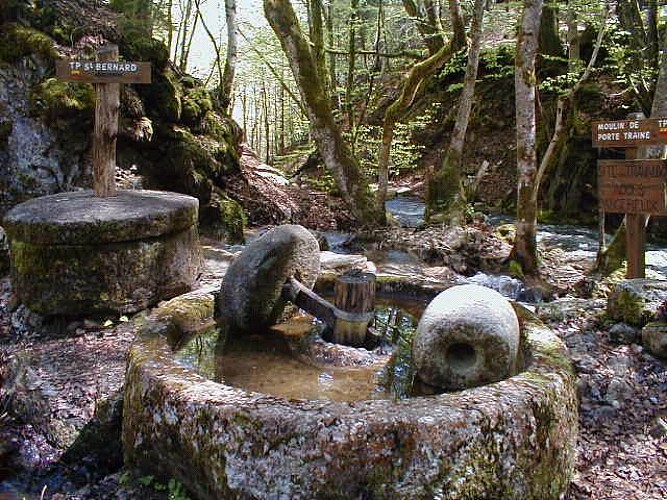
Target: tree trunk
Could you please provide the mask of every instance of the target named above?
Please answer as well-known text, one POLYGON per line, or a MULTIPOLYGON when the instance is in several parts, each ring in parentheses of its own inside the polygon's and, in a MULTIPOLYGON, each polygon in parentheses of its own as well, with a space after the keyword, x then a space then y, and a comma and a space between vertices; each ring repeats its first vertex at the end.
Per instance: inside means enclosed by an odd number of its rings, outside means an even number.
POLYGON ((417 92, 424 81, 435 73, 452 55, 454 50, 451 42, 447 46, 443 46, 440 50, 428 58, 414 65, 411 69, 403 83, 401 94, 387 109, 384 116, 382 140, 378 157, 378 190, 376 200, 377 210, 383 218, 386 217, 384 207, 387 195, 390 157, 395 125, 400 118, 412 104, 417 92))
POLYGON ((534 276, 538 275, 538 267, 536 233, 537 229, 537 205, 532 196, 537 172, 536 135, 536 84, 535 61, 538 46, 540 22, 543 0, 524 0, 522 18, 517 38, 515 70, 516 126, 517 156, 517 202, 516 239, 510 257, 520 264, 525 276, 534 276))
MULTIPOLYGON (((415 2, 415 0, 402 0, 404 9, 409 16, 415 19, 417 28, 428 49, 430 55, 437 53, 445 44, 445 40, 443 35, 444 31, 440 18, 439 11, 439 4, 431 0, 425 0, 423 5, 415 2)), ((458 11, 459 16, 455 19, 453 24, 460 22, 461 29, 464 31, 460 7, 458 11)), ((458 0, 450 0, 450 4, 453 3, 458 7, 458 0)))
POLYGON ((228 114, 231 114, 231 106, 234 79, 238 54, 238 41, 236 0, 225 0, 225 10, 227 29, 227 51, 225 61, 224 70, 220 84, 220 92, 219 92, 222 110, 228 114))
POLYGON ((371 201, 367 182, 362 173, 360 165, 342 136, 329 107, 329 101, 317 71, 317 67, 308 41, 301 30, 292 6, 289 0, 264 0, 264 9, 267 20, 278 37, 289 62, 310 122, 312 134, 325 164, 335 179, 341 195, 360 224, 377 224, 378 218, 371 201))
MULTIPOLYGON (((358 6, 358 0, 350 0, 350 15, 348 21, 348 68, 346 82, 345 106, 348 123, 348 128, 354 136, 355 121, 354 114, 354 108, 353 104, 354 98, 353 93, 355 77, 356 61, 356 28, 358 20, 357 14, 358 6)), ((354 149, 354 140, 351 145, 354 149)))
POLYGON ((309 4, 310 20, 309 24, 310 28, 310 36, 313 47, 313 55, 317 66, 319 77, 323 83, 326 95, 330 95, 328 72, 326 62, 326 55, 324 43, 323 14, 322 0, 310 0, 309 4))
POLYGON ((451 42, 453 47, 457 50, 465 46, 466 44, 465 24, 463 15, 459 0, 449 0, 449 8, 453 34, 451 42))
POLYGON ((466 134, 473 102, 474 92, 479 63, 484 11, 486 0, 475 0, 471 28, 471 44, 469 50, 463 90, 460 97, 455 124, 449 146, 444 158, 442 167, 430 181, 428 189, 428 211, 429 217, 434 212, 438 204, 444 202, 450 223, 457 224, 461 222, 462 212, 461 187, 461 166, 466 134), (453 197, 445 198, 440 196, 448 192, 453 193, 453 197))
POLYGON ((563 48, 559 34, 558 11, 558 3, 554 0, 547 0, 544 4, 541 19, 539 38, 539 53, 552 56, 563 56, 563 48))

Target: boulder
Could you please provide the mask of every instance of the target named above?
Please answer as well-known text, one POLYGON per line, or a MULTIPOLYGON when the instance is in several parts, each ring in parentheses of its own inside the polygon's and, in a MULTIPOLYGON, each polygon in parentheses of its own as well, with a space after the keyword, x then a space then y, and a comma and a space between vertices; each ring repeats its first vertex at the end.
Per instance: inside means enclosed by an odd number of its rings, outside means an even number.
POLYGON ((232 329, 249 332, 265 329, 275 323, 283 312, 286 302, 281 296, 282 288, 289 277, 293 277, 309 288, 313 287, 318 275, 320 263, 320 253, 316 238, 304 227, 297 225, 281 225, 267 232, 249 244, 239 257, 232 262, 224 278, 218 298, 217 309, 219 316, 223 318, 232 329))
POLYGON ((517 367, 517 358, 520 339, 520 329, 518 319, 514 309, 507 299, 494 290, 477 285, 462 285, 452 287, 439 294, 426 308, 419 323, 413 343, 413 358, 419 378, 430 385, 450 390, 455 390, 477 386, 505 379, 515 374, 517 367))
POLYGON ((622 280, 618 283, 609 295, 607 305, 607 313, 611 319, 631 325, 641 327, 651 320, 663 301, 667 300, 667 281, 640 278, 622 280))
POLYGON ((645 349, 654 355, 663 358, 667 358, 667 324, 655 322, 656 323, 650 323, 643 327, 642 332, 642 342, 645 349))

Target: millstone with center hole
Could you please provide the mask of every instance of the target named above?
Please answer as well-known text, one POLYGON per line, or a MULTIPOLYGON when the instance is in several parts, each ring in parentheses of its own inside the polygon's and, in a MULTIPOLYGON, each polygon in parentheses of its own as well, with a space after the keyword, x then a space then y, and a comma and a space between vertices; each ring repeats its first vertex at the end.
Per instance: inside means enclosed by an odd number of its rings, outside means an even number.
POLYGON ((192 197, 175 193, 155 191, 119 191, 117 196, 101 198, 95 196, 91 190, 47 196, 30 200, 15 207, 4 218, 3 225, 10 240, 12 286, 19 300, 35 312, 47 315, 76 315, 104 312, 132 313, 193 289, 200 272, 202 261, 197 228, 198 201, 192 197))

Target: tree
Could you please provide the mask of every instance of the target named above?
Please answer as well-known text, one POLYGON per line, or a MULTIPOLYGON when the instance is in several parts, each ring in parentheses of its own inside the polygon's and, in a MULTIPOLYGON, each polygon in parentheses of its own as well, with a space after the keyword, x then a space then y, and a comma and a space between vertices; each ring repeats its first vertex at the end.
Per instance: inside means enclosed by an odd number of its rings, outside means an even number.
POLYGON ((536 80, 535 61, 538 47, 540 20, 544 0, 524 0, 521 22, 517 36, 515 67, 516 131, 517 157, 517 197, 516 238, 510 257, 520 264, 524 275, 535 277, 538 273, 537 244, 536 240, 537 224, 537 203, 533 196, 537 172, 536 131, 536 114, 535 110, 536 94, 536 80))
POLYGON ((238 31, 236 17, 236 0, 225 0, 225 9, 227 29, 227 50, 224 69, 219 93, 222 108, 225 112, 230 113, 233 91, 233 84, 236 67, 238 48, 238 31))
MULTIPOLYGON (((394 130, 397 122, 406 112, 412 104, 418 91, 431 76, 448 61, 455 52, 463 47, 465 42, 465 32, 459 33, 463 26, 460 16, 460 9, 457 0, 450 0, 450 14, 455 31, 448 43, 427 44, 429 51, 435 50, 429 57, 413 65, 403 82, 402 87, 397 99, 388 107, 384 114, 382 140, 378 157, 378 191, 376 199, 377 209, 384 214, 384 206, 387 195, 391 147, 394 136, 394 130)), ((438 40, 441 32, 439 16, 427 15, 419 20, 418 24, 420 31, 426 40, 438 40)), ((407 12, 412 15, 418 12, 414 3, 409 0, 404 0, 407 12)))
POLYGON ((484 13, 486 0, 475 0, 470 33, 471 39, 463 88, 458 105, 457 116, 448 148, 439 171, 429 182, 428 191, 428 203, 427 217, 431 216, 437 206, 444 207, 452 224, 459 223, 461 207, 460 199, 461 187, 461 168, 464 144, 473 102, 473 98, 479 63, 484 13))
POLYGON ((268 21, 279 40, 288 60, 310 122, 313 137, 325 164, 333 176, 343 198, 350 208, 353 214, 361 224, 373 225, 378 221, 378 215, 373 206, 368 190, 368 182, 362 172, 358 161, 345 141, 329 107, 329 100, 319 74, 317 64, 309 43, 300 26, 290 0, 264 0, 264 11, 268 21))

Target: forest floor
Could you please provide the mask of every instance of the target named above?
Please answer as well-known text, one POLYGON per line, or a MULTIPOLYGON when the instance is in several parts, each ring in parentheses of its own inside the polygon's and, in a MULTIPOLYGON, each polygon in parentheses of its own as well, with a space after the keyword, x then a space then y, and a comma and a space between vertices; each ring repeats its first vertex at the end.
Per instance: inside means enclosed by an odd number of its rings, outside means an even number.
MULTIPOLYGON (((36 394, 31 408, 21 407, 24 418, 14 417, 12 404, 16 397, 0 387, 0 499, 29 498, 74 499, 119 498, 169 498, 169 488, 143 478, 143 482, 132 481, 123 470, 119 448, 114 446, 118 429, 113 429, 104 447, 111 453, 103 454, 74 452, 54 443, 54 434, 44 429, 69 428, 90 421, 101 400, 110 398, 121 389, 124 375, 124 358, 132 338, 128 323, 115 321, 105 327, 102 321, 81 321, 62 325, 67 335, 48 333, 45 325, 13 304, 9 279, 0 279, 0 383, 6 382, 8 361, 18 356, 31 360, 30 371, 21 383, 25 392, 36 394)), ((614 325, 605 319, 605 298, 578 298, 571 293, 565 297, 536 306, 538 314, 568 345, 573 364, 577 372, 580 401, 578 456, 575 474, 566 499, 662 499, 667 497, 667 370, 664 360, 659 360, 642 350, 636 331, 626 332, 623 343, 611 342, 610 331, 614 325)), ((556 250, 543 255, 543 273, 555 290, 574 292, 586 281, 592 262, 556 250)), ((413 229, 394 229, 391 234, 405 245, 418 245, 425 240, 425 233, 417 235, 413 229)), ((214 266, 208 266, 208 283, 219 283, 222 276, 214 266)))

